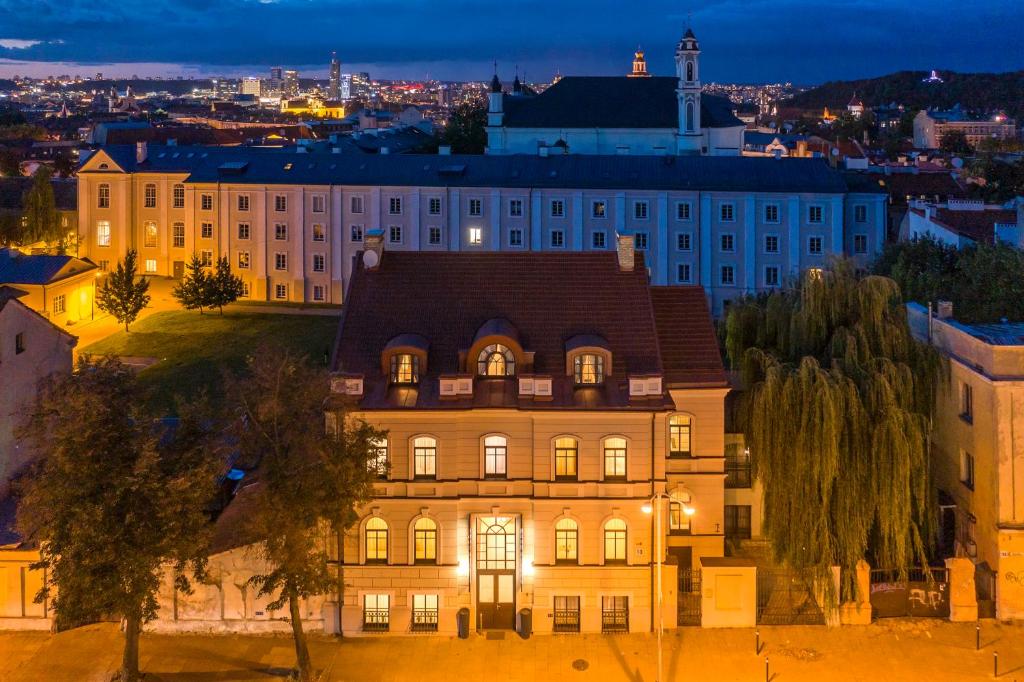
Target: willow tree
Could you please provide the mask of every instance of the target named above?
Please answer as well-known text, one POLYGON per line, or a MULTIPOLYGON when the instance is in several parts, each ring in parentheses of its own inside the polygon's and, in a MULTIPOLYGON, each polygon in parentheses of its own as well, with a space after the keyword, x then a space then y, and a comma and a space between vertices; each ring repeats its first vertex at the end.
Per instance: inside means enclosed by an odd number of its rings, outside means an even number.
POLYGON ((832 565, 845 569, 844 592, 849 595, 854 565, 865 557, 877 566, 902 568, 926 561, 930 534, 931 506, 928 481, 928 433, 939 364, 938 354, 911 336, 897 284, 889 278, 858 275, 850 261, 835 261, 827 271, 808 271, 792 288, 731 305, 726 322, 727 354, 734 369, 740 369, 746 390, 742 408, 745 437, 764 488, 764 531, 776 559, 789 566, 824 577, 832 565))

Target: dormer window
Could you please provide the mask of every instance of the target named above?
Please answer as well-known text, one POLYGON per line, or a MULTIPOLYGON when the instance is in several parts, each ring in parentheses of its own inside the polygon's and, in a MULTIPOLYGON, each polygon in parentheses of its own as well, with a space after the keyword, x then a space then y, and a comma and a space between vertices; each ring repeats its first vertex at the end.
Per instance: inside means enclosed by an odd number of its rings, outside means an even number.
POLYGON ((419 358, 413 354, 405 353, 400 353, 391 356, 390 363, 390 382, 393 384, 417 384, 419 381, 419 358))
POLYGON ((584 353, 575 356, 574 361, 574 380, 577 385, 596 385, 604 382, 604 360, 603 356, 593 353, 584 353))
POLYGON ((491 344, 483 349, 478 358, 478 372, 479 376, 496 377, 515 376, 515 356, 509 348, 501 344, 491 344))

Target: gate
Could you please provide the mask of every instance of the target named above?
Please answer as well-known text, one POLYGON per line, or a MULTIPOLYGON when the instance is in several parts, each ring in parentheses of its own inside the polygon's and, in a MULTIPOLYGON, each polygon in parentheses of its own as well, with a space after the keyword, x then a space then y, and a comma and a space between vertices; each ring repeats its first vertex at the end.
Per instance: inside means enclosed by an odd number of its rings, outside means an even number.
POLYGON ((871 571, 870 601, 873 609, 873 616, 877 618, 898 617, 926 617, 947 618, 950 612, 948 582, 948 571, 944 568, 936 568, 926 569, 916 568, 907 570, 905 578, 901 578, 897 569, 875 569, 871 571))
POLYGON ((996 575, 990 568, 987 563, 976 564, 975 575, 976 596, 978 607, 978 614, 979 618, 996 618, 995 602, 996 586, 996 575))
POLYGON ((823 625, 825 621, 824 613, 815 598, 814 580, 810 573, 785 569, 757 569, 757 623, 768 625, 823 625))
POLYGON ((678 613, 677 622, 679 626, 701 626, 701 569, 682 568, 679 571, 679 582, 677 594, 678 613))

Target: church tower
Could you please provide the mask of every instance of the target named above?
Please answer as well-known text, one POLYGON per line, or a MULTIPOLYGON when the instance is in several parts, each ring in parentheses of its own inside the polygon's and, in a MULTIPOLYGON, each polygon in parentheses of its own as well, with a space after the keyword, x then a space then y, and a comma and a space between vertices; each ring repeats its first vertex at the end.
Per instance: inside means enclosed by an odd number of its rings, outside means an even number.
POLYGON ((700 49, 692 29, 688 28, 686 33, 677 45, 675 57, 678 82, 677 89, 679 131, 677 135, 680 154, 702 153, 702 134, 700 117, 701 101, 701 85, 699 71, 699 61, 700 49))
POLYGON ((632 72, 628 77, 638 78, 651 76, 648 72, 644 53, 640 47, 638 47, 634 55, 633 66, 632 72))

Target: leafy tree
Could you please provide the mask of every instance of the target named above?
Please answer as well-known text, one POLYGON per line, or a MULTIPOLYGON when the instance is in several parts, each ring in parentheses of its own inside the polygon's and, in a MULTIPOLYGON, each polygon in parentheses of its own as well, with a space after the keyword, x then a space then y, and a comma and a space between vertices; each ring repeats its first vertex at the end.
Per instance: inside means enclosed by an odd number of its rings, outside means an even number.
POLYGON ((941 242, 930 235, 918 239, 886 244, 873 265, 874 274, 891 278, 896 281, 905 301, 932 302, 948 296, 959 257, 957 250, 954 246, 941 242))
POLYGON ((93 362, 80 360, 77 373, 58 377, 46 384, 20 436, 44 454, 19 484, 18 525, 24 536, 40 543, 40 561, 32 567, 45 569, 46 582, 35 599, 51 599, 59 624, 66 628, 115 614, 125 621, 125 642, 119 679, 129 682, 139 679, 139 635, 144 624, 155 617, 162 570, 171 567, 177 589, 190 592, 189 574, 202 575, 209 522, 203 506, 212 498, 217 463, 207 454, 212 437, 201 421, 202 400, 181 405, 179 425, 169 431, 156 427, 153 418, 139 409, 139 387, 132 371, 110 357, 93 362))
POLYGON ((939 361, 933 349, 912 339, 895 281, 877 276, 859 277, 850 261, 836 261, 828 271, 806 273, 793 289, 731 305, 726 322, 728 356, 734 367, 741 367, 745 390, 742 421, 757 473, 764 486, 764 531, 778 560, 824 579, 833 564, 844 568, 843 593, 848 596, 854 588, 852 578, 856 562, 867 557, 877 566, 904 568, 927 559, 931 502, 928 481, 927 440, 939 361))
POLYGON ((1018 160, 1014 163, 1010 163, 996 159, 992 154, 986 154, 977 159, 971 168, 971 175, 980 180, 975 184, 971 185, 973 195, 988 202, 1002 203, 1024 194, 1024 160, 1018 160))
POLYGON ((22 177, 20 166, 20 159, 14 150, 0 146, 0 176, 7 177, 22 177))
POLYGON ((1024 251, 1002 242, 992 245, 981 245, 963 250, 959 255, 953 284, 947 292, 949 298, 954 304, 954 312, 957 319, 964 322, 998 322, 1004 318, 1014 321, 1024 321, 1024 251))
POLYGON ((243 294, 244 286, 242 279, 232 274, 229 262, 227 257, 220 257, 217 262, 214 274, 208 278, 209 292, 208 305, 212 307, 216 306, 222 315, 224 305, 234 302, 243 294))
POLYGON ((325 428, 324 402, 328 394, 327 375, 306 365, 305 359, 278 348, 262 348, 248 360, 248 378, 228 382, 244 417, 239 426, 238 443, 243 457, 259 463, 257 474, 260 485, 255 509, 248 519, 248 529, 271 569, 250 579, 260 594, 274 597, 268 608, 274 610, 288 606, 293 633, 299 681, 308 682, 312 675, 312 667, 301 619, 300 600, 333 590, 339 578, 329 568, 329 530, 336 536, 357 520, 356 508, 370 499, 374 477, 370 469, 376 440, 386 435, 365 424, 340 417, 329 433, 325 428))
POLYGON ((193 310, 198 309, 202 315, 204 307, 210 307, 214 305, 211 294, 213 276, 208 273, 198 255, 193 253, 190 261, 186 267, 186 272, 181 282, 172 289, 172 295, 186 310, 193 310))
POLYGON ((452 111, 447 124, 439 135, 441 144, 450 145, 454 153, 465 154, 483 154, 487 144, 486 126, 487 122, 487 107, 483 99, 459 104, 452 111))
POLYGON ((51 244, 56 244, 59 252, 64 254, 67 244, 67 235, 61 224, 55 203, 53 188, 51 183, 52 173, 48 167, 42 165, 34 176, 32 185, 26 193, 23 201, 25 221, 23 243, 33 243, 41 241, 51 244))
POLYGON ((137 262, 137 252, 132 249, 127 252, 123 261, 119 261, 116 270, 107 278, 96 297, 96 304, 99 309, 114 316, 118 323, 124 324, 126 332, 131 322, 135 321, 142 310, 147 307, 152 297, 148 296, 149 281, 143 276, 136 282, 137 262))
POLYGON ((960 130, 952 130, 944 133, 940 144, 941 151, 952 154, 968 155, 973 153, 973 149, 969 143, 965 133, 960 130))

